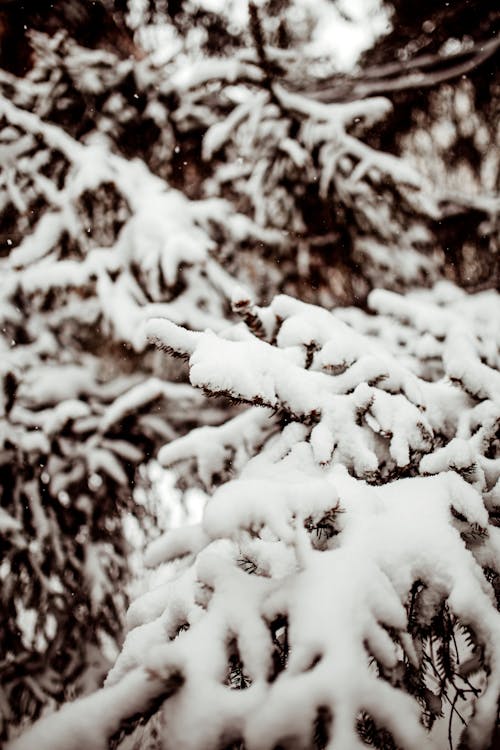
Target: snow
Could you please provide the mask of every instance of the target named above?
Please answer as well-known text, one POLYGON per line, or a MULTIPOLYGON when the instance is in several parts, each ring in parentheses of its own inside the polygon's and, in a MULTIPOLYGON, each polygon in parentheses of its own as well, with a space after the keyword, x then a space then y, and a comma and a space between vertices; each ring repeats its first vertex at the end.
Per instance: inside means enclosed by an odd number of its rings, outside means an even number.
POLYGON ((153 680, 145 670, 138 670, 126 676, 119 684, 96 693, 66 706, 57 714, 40 720, 33 729, 27 731, 21 737, 9 744, 9 750, 33 750, 34 745, 42 750, 104 750, 109 746, 106 737, 117 728, 119 718, 125 715, 131 715, 138 709, 147 707, 148 703, 158 690, 157 681, 153 680))
POLYGON ((14 268, 31 264, 35 261, 45 256, 59 239, 64 227, 64 218, 60 212, 53 212, 49 211, 42 218, 38 224, 34 233, 25 238, 21 244, 10 254, 10 262, 14 268))
POLYGON ((0 510, 0 529, 2 534, 6 534, 17 531, 21 531, 21 525, 19 521, 11 516, 7 511, 2 508, 0 510))
POLYGON ((196 470, 203 485, 209 489, 214 474, 224 474, 225 466, 230 463, 232 471, 237 472, 243 467, 259 445, 274 428, 271 410, 257 407, 248 410, 216 427, 204 426, 193 430, 188 434, 164 446, 159 452, 158 459, 162 465, 168 467, 183 462, 194 460, 196 470))
POLYGON ((47 147, 57 149, 68 159, 69 169, 63 187, 55 192, 51 182, 38 175, 38 185, 44 191, 53 191, 47 197, 57 208, 45 213, 36 226, 2 264, 6 277, 6 289, 14 282, 30 295, 50 290, 85 287, 95 289, 100 314, 115 334, 140 352, 146 346, 145 325, 148 319, 157 315, 165 316, 179 324, 195 328, 211 327, 217 331, 223 324, 223 298, 235 284, 211 258, 214 242, 209 233, 214 221, 226 226, 236 241, 253 238, 277 242, 282 236, 259 227, 247 217, 236 213, 226 201, 213 198, 196 202, 190 201, 180 192, 169 188, 140 161, 128 161, 109 151, 102 139, 94 137, 84 144, 76 141, 56 127, 2 99, 0 109, 15 124, 43 140, 47 147), (77 204, 82 194, 109 183, 113 184, 123 198, 125 223, 113 248, 90 247, 80 259, 59 257, 58 240, 65 231, 71 237, 85 237, 86 229, 78 215, 77 204), (174 289, 180 280, 186 288, 166 303, 164 289, 174 289))
POLYGON ((218 122, 211 126, 204 135, 202 147, 203 148, 202 155, 205 160, 210 160, 215 152, 219 150, 230 137, 233 129, 239 125, 241 121, 248 117, 252 111, 259 110, 269 99, 269 93, 265 91, 257 95, 249 97, 247 101, 238 105, 226 119, 225 121, 218 122))
MULTIPOLYGON (((50 505, 42 504, 44 485, 67 507, 71 484, 83 484, 74 506, 91 517, 91 491, 109 484, 112 503, 130 488, 129 472, 144 460, 143 448, 119 435, 126 417, 150 439, 169 441, 157 455, 162 466, 181 467, 189 481, 197 479, 208 493, 199 522, 168 530, 149 545, 143 562, 160 573, 151 589, 137 597, 129 608, 125 643, 102 689, 44 718, 8 748, 105 748, 125 720, 142 715, 156 699, 166 729, 161 739, 164 750, 206 750, 242 740, 249 750, 281 746, 308 747, 319 710, 333 718, 329 747, 362 748, 355 724, 362 711, 391 732, 396 743, 408 749, 439 748, 436 736, 422 725, 423 708, 398 677, 410 667, 423 670, 423 646, 409 620, 407 604, 416 581, 427 587, 419 615, 426 625, 444 602, 455 619, 475 633, 485 661, 485 681, 463 740, 477 750, 488 746, 500 695, 500 616, 486 568, 500 572, 500 533, 490 518, 500 504, 500 463, 496 450, 500 412, 499 297, 494 292, 469 296, 446 283, 404 296, 378 288, 369 295, 369 310, 325 310, 281 294, 262 307, 216 258, 220 246, 229 253, 243 241, 279 246, 285 234, 298 229, 280 182, 290 168, 311 171, 310 151, 318 149, 320 196, 329 199, 332 182, 348 205, 386 178, 419 191, 426 183, 412 168, 393 156, 375 151, 349 133, 358 118, 365 127, 387 115, 391 104, 382 97, 330 106, 275 86, 284 115, 266 91, 256 95, 248 85, 262 78, 260 67, 237 58, 190 61, 173 72, 166 91, 186 94, 216 79, 235 106, 224 120, 206 111, 203 159, 214 159, 221 149, 243 161, 214 170, 213 193, 237 175, 254 219, 237 213, 219 197, 193 202, 152 174, 145 165, 113 154, 102 139, 79 144, 52 125, 0 98, 0 112, 25 133, 29 149, 36 138, 66 158, 68 171, 59 189, 39 178, 38 188, 54 206, 0 265, 7 276, 1 302, 7 321, 20 320, 10 300, 18 289, 35 301, 50 291, 61 297, 63 310, 44 311, 27 323, 29 344, 2 344, 2 377, 20 377, 14 405, 2 410, 2 450, 44 460, 22 490, 34 533, 30 551, 35 559, 50 539, 60 566, 65 565, 50 505), (85 236, 76 205, 84 193, 111 182, 123 202, 123 227, 109 248, 83 242, 71 258, 61 258, 60 235, 85 236), (124 345, 137 374, 113 379, 107 357, 66 350, 71 323, 84 317, 116 345, 124 345), (204 424, 202 393, 230 398, 237 405, 223 424, 204 424), (169 367, 151 345, 187 360, 190 385, 165 381, 169 367), (287 662, 278 670, 276 620, 286 632, 287 662), (246 689, 231 690, 230 666, 240 661, 246 689), (175 415, 200 425, 176 440, 175 415), (257 160, 250 160, 255 144, 270 143, 257 160), (292 112, 300 127, 293 137, 286 111, 292 112), (242 320, 231 326, 226 317, 230 307, 242 320), (156 375, 137 365, 141 353, 156 375), (166 412, 150 413, 161 400, 166 412)), ((101 538, 85 544, 82 566, 94 616, 110 594, 113 548, 101 538)), ((412 244, 429 239, 419 224, 404 233, 403 281, 432 269, 433 259, 419 260, 412 244)), ((332 39, 334 6, 322 0, 313 6, 320 19, 311 39, 316 51, 332 39)), ((356 250, 380 269, 393 254, 393 245, 364 240, 356 250)), ((12 538, 20 531, 21 519, 1 508, 0 529, 12 538)), ((100 83, 89 65, 84 86, 95 91, 100 83)), ((384 209, 367 206, 366 215, 384 224, 384 209)), ((13 183, 6 186, 19 210, 24 198, 13 183)), ((431 195, 426 212, 431 215, 436 205, 431 195)), ((49 593, 58 586, 41 578, 49 593)), ((313 4, 300 0, 305 16, 313 4)))
POLYGON ((187 401, 199 401, 191 388, 180 384, 170 383, 163 381, 158 378, 151 377, 135 386, 120 396, 107 408, 101 419, 100 430, 105 433, 115 424, 129 414, 132 414, 145 405, 160 398, 171 399, 183 399, 187 401))
POLYGON ((191 526, 186 526, 180 529, 175 529, 167 532, 150 544, 146 552, 144 560, 146 567, 156 567, 161 563, 170 561, 188 554, 196 554, 207 545, 210 539, 205 533, 200 524, 196 524, 191 526))
POLYGON ((236 59, 213 58, 208 60, 202 60, 187 64, 181 68, 172 76, 171 83, 176 90, 181 92, 191 88, 195 88, 213 79, 217 80, 221 79, 226 81, 232 83, 241 78, 248 78, 254 81, 258 81, 262 79, 262 72, 258 67, 244 63, 236 59))
MULTIPOLYGON (((282 296, 272 301, 271 310, 281 324, 274 347, 262 340, 244 338, 240 341, 210 332, 196 333, 186 331, 167 321, 155 320, 148 323, 148 332, 162 345, 190 358, 190 376, 192 384, 208 391, 225 393, 249 403, 275 408, 279 405, 297 418, 318 420, 311 433, 311 443, 319 464, 340 460, 363 476, 376 470, 380 460, 375 457, 376 445, 370 433, 389 439, 388 454, 398 468, 407 466, 414 451, 428 452, 432 445, 435 428, 449 429, 457 407, 465 402, 462 394, 444 382, 429 384, 401 365, 390 353, 386 353, 327 312, 282 296), (305 355, 300 349, 311 345, 317 349, 310 370, 304 370, 305 355), (356 414, 362 414, 369 430, 356 424, 356 414), (221 370, 220 361, 226 364, 221 370)), ((382 292, 371 296, 371 303, 395 311, 394 295, 382 292)), ((214 453, 210 461, 221 464, 214 453)), ((433 326, 441 325, 434 315, 433 326)), ((418 317, 416 325, 424 325, 418 317)))
MULTIPOLYGON (((187 678, 186 690, 166 703, 164 710, 169 729, 165 747, 199 748, 201 737, 196 729, 185 734, 186 722, 204 723, 205 747, 212 747, 222 727, 238 726, 251 747, 260 747, 264 740, 276 743, 287 736, 306 740, 317 706, 324 705, 334 712, 333 740, 354 748, 353 721, 361 708, 390 729, 404 748, 434 747, 418 719, 417 706, 409 696, 372 675, 366 660, 365 645, 389 669, 394 668, 397 658, 394 644, 382 626, 404 632, 407 617, 401 601, 416 577, 432 582, 449 595, 450 605, 486 639, 493 654, 500 650, 499 615, 492 608, 479 569, 450 523, 449 502, 472 523, 488 523, 480 496, 452 471, 435 478, 398 481, 376 489, 358 482, 338 467, 320 478, 311 459, 301 482, 292 469, 296 461, 290 455, 284 459, 271 488, 269 480, 245 479, 244 475, 213 497, 203 524, 211 537, 235 536, 265 521, 284 544, 293 546, 300 560, 298 570, 278 580, 247 575, 233 566, 228 551, 207 549, 196 564, 198 580, 212 590, 210 608, 204 613, 185 600, 193 574, 143 598, 140 620, 136 609, 132 621, 136 625, 100 699, 104 702, 119 685, 136 708, 143 704, 144 688, 140 682, 141 662, 160 676, 179 665, 187 678), (301 542, 297 515, 334 506, 341 500, 343 547, 321 553, 301 542), (264 690, 264 678, 269 667, 268 634, 259 612, 269 621, 285 609, 288 615, 291 654, 286 673, 264 690), (218 685, 226 655, 219 638, 225 632, 238 633, 238 647, 253 685, 235 699, 218 685), (161 645, 168 620, 180 622, 187 616, 192 625, 167 646, 161 645), (147 615, 161 614, 162 626, 137 625, 147 615)), ((122 706, 116 698, 112 710, 96 717, 93 731, 79 738, 78 723, 70 728, 85 748, 90 737, 98 748, 97 727, 104 733, 122 706)), ((491 711, 489 687, 471 724, 487 722, 491 711)), ((59 747, 55 730, 63 731, 63 715, 50 731, 53 747, 59 747)), ((498 685, 499 667, 495 667, 489 685, 498 685)), ((265 546, 261 553, 275 555, 274 544, 265 546)), ((417 659, 410 642, 406 644, 411 659, 417 659)), ((43 748, 43 732, 35 736, 43 748)), ((30 745, 12 744, 14 750, 30 745)))
MULTIPOLYGON (((356 717, 364 710, 404 748, 439 748, 439 739, 421 725, 419 704, 397 682, 378 679, 366 656, 370 653, 389 676, 404 668, 404 659, 420 670, 423 647, 409 635, 405 605, 416 580, 428 587, 420 615, 425 620, 443 600, 460 622, 472 629, 484 650, 489 675, 466 730, 472 748, 483 748, 496 718, 496 699, 500 690, 500 617, 483 567, 500 567, 500 535, 490 523, 487 507, 497 504, 494 493, 500 479, 500 462, 486 453, 496 432, 500 407, 494 369, 480 359, 497 357, 483 335, 483 326, 498 302, 490 295, 469 300, 445 286, 404 297, 378 290, 368 300, 377 315, 343 310, 329 312, 282 295, 265 308, 255 306, 245 290, 232 288, 233 305, 255 320, 216 331, 191 331, 159 317, 147 322, 147 335, 165 349, 189 359, 190 382, 199 389, 249 403, 249 408, 218 426, 204 425, 164 447, 158 457, 165 466, 186 463, 210 493, 200 522, 170 530, 150 545, 145 564, 163 571, 157 585, 137 598, 129 610, 127 639, 103 689, 93 699, 113 705, 84 732, 82 714, 87 704, 79 701, 31 730, 39 747, 52 747, 100 747, 124 717, 142 710, 146 696, 161 695, 162 679, 179 669, 185 684, 162 705, 162 720, 168 728, 162 739, 165 749, 215 748, 224 733, 256 749, 289 741, 305 745, 320 706, 336 718, 330 729, 334 746, 362 747, 355 730, 356 717), (279 616, 286 617, 289 652, 287 667, 271 682, 273 643, 269 627, 279 616), (429 335, 442 374, 430 379, 412 339, 416 331, 429 335), (229 649, 236 648, 249 686, 234 692, 227 685, 229 649), (453 352, 464 352, 463 388, 457 383, 453 352), (251 333, 260 319, 259 337, 251 333)), ((156 397, 189 398, 189 386, 171 385, 153 378, 124 391, 100 418, 103 432, 156 397)), ((111 445, 91 443, 85 448, 90 470, 110 473, 117 484, 123 480, 111 445)), ((96 602, 105 593, 99 572, 101 550, 95 549, 86 562, 96 602)), ((61 415, 87 419, 77 402, 70 402, 61 415)), ((40 539, 48 531, 33 494, 40 539)), ((68 378, 68 394, 81 387, 77 378, 68 378)))
MULTIPOLYGON (((272 236, 246 217, 235 214, 227 202, 215 199, 194 203, 150 172, 144 164, 119 157, 102 137, 78 143, 58 127, 0 97, 0 112, 13 126, 14 145, 5 155, 13 177, 5 189, 26 220, 19 241, 1 260, 0 310, 4 334, 1 342, 0 450, 3 469, 16 477, 0 519, 10 556, 22 555, 27 583, 19 587, 8 627, 14 627, 37 596, 41 602, 33 617, 33 640, 19 644, 19 659, 36 652, 37 663, 45 664, 48 677, 20 679, 24 690, 32 683, 36 701, 47 702, 55 683, 61 691, 69 678, 63 667, 60 675, 51 672, 51 647, 60 639, 68 620, 59 613, 74 614, 73 586, 79 582, 97 638, 116 636, 123 595, 115 588, 124 579, 123 542, 118 529, 120 517, 134 507, 134 483, 138 466, 163 442, 176 436, 187 412, 211 420, 201 408, 204 398, 189 386, 164 380, 170 375, 155 365, 151 351, 143 368, 133 356, 148 346, 143 327, 150 316, 167 315, 180 325, 218 330, 226 326, 225 311, 235 284, 213 259, 213 221, 218 220, 241 238, 272 236), (117 222, 102 239, 94 234, 104 213, 117 222), (98 218, 85 216, 85 194, 103 196, 93 202, 98 218), (44 176, 41 171, 59 160, 62 164, 60 179, 44 176), (45 571, 53 565, 61 572, 57 590, 45 571), (51 208, 32 216, 33 200, 51 208), (67 518, 76 519, 73 538, 66 533, 67 518), (130 434, 123 434, 124 419, 133 426, 130 434), (111 507, 117 511, 109 529, 111 507)), ((85 722, 74 707, 59 729, 48 721, 40 726, 45 747, 99 747, 107 730, 97 719, 85 741, 85 722)), ((116 716, 133 701, 136 686, 151 679, 145 673, 132 690, 106 691, 110 704, 120 701, 116 716)), ((98 698, 82 709, 98 715, 104 703, 98 698)), ((75 640, 90 625, 75 618, 75 640)), ((73 671, 73 645, 67 641, 66 664, 73 671)), ((33 735, 28 734, 20 746, 33 747, 33 735)), ((9 577, 14 586, 20 574, 18 570, 9 577)))
MULTIPOLYGON (((54 369, 50 366, 41 366, 27 376, 20 388, 21 395, 25 396, 30 403, 37 405, 49 403, 56 404, 61 401, 71 399, 72 403, 63 407, 59 404, 59 415, 64 411, 76 408, 73 399, 82 394, 87 395, 93 392, 95 388, 95 374, 91 367, 67 364, 58 368, 59 379, 54 378, 54 369)), ((70 419, 70 411, 66 417, 70 419)))
MULTIPOLYGON (((190 357, 191 379, 200 387, 281 405, 293 419, 280 433, 268 410, 255 406, 218 427, 204 427, 165 447, 160 457, 165 464, 194 460, 207 486, 229 453, 246 450, 235 477, 218 488, 206 505, 202 523, 170 531, 151 545, 145 561, 152 566, 167 565, 166 582, 137 599, 129 613, 130 632, 102 696, 151 669, 159 677, 179 668, 186 679, 181 691, 164 704, 162 711, 169 732, 162 738, 166 748, 215 747, 222 732, 243 739, 251 749, 291 741, 306 744, 319 706, 335 715, 330 741, 341 747, 362 747, 353 727, 359 711, 366 711, 405 748, 439 747, 419 721, 419 705, 396 685, 377 678, 368 664, 366 648, 389 673, 400 668, 401 652, 418 669, 421 657, 407 632, 405 602, 416 579, 425 583, 485 645, 490 673, 466 732, 472 747, 481 748, 495 719, 500 677, 500 617, 492 602, 493 593, 478 564, 499 565, 500 551, 497 533, 484 536, 476 553, 460 536, 468 529, 487 529, 490 522, 480 491, 498 481, 498 466, 489 477, 459 473, 489 459, 480 454, 498 416, 498 400, 487 399, 476 405, 450 383, 424 381, 393 352, 391 335, 374 350, 374 338, 362 332, 370 317, 354 316, 361 333, 331 314, 282 296, 273 303, 267 317, 279 316, 280 328, 274 345, 241 333, 189 332, 166 321, 152 320, 147 331, 163 345, 190 357), (371 485, 359 478, 367 470, 362 454, 370 443, 374 452, 370 471, 380 471, 379 460, 391 457, 395 468, 405 468, 412 452, 421 453, 420 476, 371 485), (268 682, 272 646, 267 624, 283 613, 287 616, 290 653, 287 668, 275 681, 268 682), (229 639, 234 638, 250 684, 244 691, 229 691, 223 683, 229 639), (305 371, 300 348, 313 342, 318 351, 339 352, 335 364, 344 363, 344 373, 324 372, 326 360, 315 355, 312 366, 324 371, 305 371), (323 540, 315 537, 314 527, 328 516, 337 532, 323 540), (306 406, 324 417, 311 425, 297 421, 306 406), (446 445, 435 444, 434 429, 449 436, 446 445), (250 576, 239 564, 241 555, 258 573, 250 576), (351 457, 336 441, 349 434, 351 457), (365 374, 386 376, 369 386, 365 374), (399 646, 387 633, 399 633, 399 646), (455 415, 458 394, 463 408, 455 415)), ((443 316, 454 323, 443 338, 439 311, 424 316, 422 307, 407 299, 405 324, 428 329, 446 369, 447 335, 453 338, 462 304, 460 297, 443 316)), ((404 310, 395 296, 375 294, 370 302, 399 319, 404 310)), ((462 334, 474 338, 474 325, 463 317, 462 334)))
MULTIPOLYGON (((280 322, 276 348, 286 354, 275 371, 269 345, 253 340, 230 341, 211 334, 183 341, 179 331, 165 327, 159 338, 168 345, 170 337, 190 355, 191 381, 200 386, 258 400, 292 410, 308 393, 319 413, 326 413, 324 380, 312 380, 309 389, 289 384, 298 378, 297 346, 314 344, 317 350, 336 353, 335 365, 342 363, 346 372, 328 377, 335 383, 358 364, 353 380, 359 383, 350 397, 355 408, 365 413, 366 427, 390 441, 388 449, 397 467, 407 466, 411 450, 426 453, 420 464, 422 473, 436 473, 435 477, 401 480, 373 488, 345 474, 342 455, 331 461, 331 426, 324 419, 311 429, 310 442, 303 442, 308 428, 290 432, 292 425, 242 470, 240 478, 221 486, 207 505, 202 526, 211 537, 231 538, 244 549, 261 548, 258 564, 260 571, 277 570, 274 560, 282 543, 296 551, 299 572, 294 576, 288 572, 266 602, 267 619, 286 609, 290 622, 291 654, 286 676, 278 680, 256 712, 249 712, 243 733, 250 746, 291 736, 304 742, 317 705, 330 705, 337 718, 333 737, 344 746, 353 746, 352 717, 364 707, 406 747, 432 747, 434 741, 420 729, 415 703, 398 691, 366 674, 363 641, 387 668, 394 668, 395 652, 380 623, 404 632, 407 618, 401 606, 416 578, 442 591, 461 620, 482 631, 481 640, 498 655, 498 614, 492 606, 488 584, 451 522, 450 506, 472 526, 486 528, 489 519, 478 490, 485 484, 468 475, 468 483, 455 474, 475 461, 482 439, 451 439, 446 447, 433 449, 435 428, 452 436, 460 428, 464 435, 468 424, 456 408, 472 409, 462 393, 445 382, 428 383, 403 366, 391 351, 376 346, 380 360, 361 367, 362 354, 373 350, 372 339, 360 336, 329 314, 281 296, 271 306, 280 322), (340 504, 339 523, 342 545, 317 553, 301 540, 300 523, 307 516, 321 515, 340 504), (329 594, 318 591, 322 580, 335 590, 335 605, 329 617, 324 616, 329 594), (374 387, 361 382, 367 374, 384 376, 374 387), (243 532, 261 536, 263 541, 245 542, 243 532), (319 652, 323 656, 312 674, 308 667, 319 652), (376 612, 365 621, 367 601, 373 603, 376 612), (282 392, 280 378, 286 370, 290 381, 282 392), (386 711, 386 706, 401 705, 400 712, 386 711), (272 557, 266 561, 261 549, 263 544, 272 557), (265 541, 264 529, 271 533, 274 542, 265 541), (403 386, 405 395, 389 391, 403 386), (208 367, 208 346, 214 356, 208 367), (231 364, 221 371, 218 361, 231 364), (286 434, 296 436, 284 442, 286 434)), ((373 294, 370 303, 379 310, 429 332, 446 368, 446 351, 455 344, 455 331, 474 338, 477 334, 463 316, 458 323, 458 308, 446 313, 383 292, 373 294)), ((471 721, 469 732, 476 742, 494 716, 490 694, 497 689, 499 674, 496 665, 488 689, 478 701, 479 713, 471 721)), ((355 412, 340 417, 344 435, 355 412)), ((315 355, 312 369, 333 360, 315 355)), ((412 659, 418 659, 407 637, 402 637, 412 659)), ((482 402, 484 413, 498 414, 498 406, 486 408, 482 402)), ((175 457, 175 444, 167 453, 175 457)), ((490 554, 497 555, 493 540, 490 554)), ((354 461, 354 473, 361 472, 354 461)))

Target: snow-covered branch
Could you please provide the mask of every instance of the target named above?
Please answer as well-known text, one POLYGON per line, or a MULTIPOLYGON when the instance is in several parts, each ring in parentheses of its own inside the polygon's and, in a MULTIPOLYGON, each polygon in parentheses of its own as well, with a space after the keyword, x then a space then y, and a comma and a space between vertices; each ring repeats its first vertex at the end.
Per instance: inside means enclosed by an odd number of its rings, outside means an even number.
MULTIPOLYGON (((401 296, 377 290, 369 300, 375 315, 349 309, 331 313, 285 296, 277 297, 268 308, 254 309, 265 322, 269 340, 237 325, 221 333, 188 331, 168 321, 153 319, 147 330, 161 346, 189 358, 190 378, 195 387, 257 405, 218 427, 203 428, 167 445, 160 453, 162 463, 194 462, 205 487, 214 489, 200 524, 169 532, 152 544, 146 559, 148 566, 166 565, 160 585, 136 599, 129 612, 130 632, 104 690, 113 690, 146 668, 161 681, 176 671, 184 683, 160 708, 162 741, 167 748, 231 747, 237 741, 254 750, 277 746, 364 747, 363 740, 377 732, 403 748, 438 748, 445 701, 473 702, 465 730, 458 729, 452 711, 450 725, 472 749, 488 748, 500 692, 500 619, 494 599, 500 569, 500 540, 496 526, 500 465, 494 455, 500 408, 497 389, 498 349, 483 328, 498 315, 498 297, 488 293, 469 298, 448 284, 431 291, 401 296), (454 361, 462 356, 461 378, 457 377, 454 361)), ((54 736, 64 728, 62 714, 52 717, 54 736)), ((92 728, 109 737, 104 719, 92 728)), ((135 697, 141 714, 142 692, 135 697)))

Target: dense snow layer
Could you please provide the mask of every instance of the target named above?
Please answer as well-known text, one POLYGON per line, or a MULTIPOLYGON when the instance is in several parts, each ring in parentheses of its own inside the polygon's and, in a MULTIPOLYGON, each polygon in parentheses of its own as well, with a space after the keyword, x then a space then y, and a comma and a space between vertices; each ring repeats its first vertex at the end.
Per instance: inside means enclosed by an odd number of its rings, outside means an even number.
MULTIPOLYGON (((422 722, 427 710, 439 715, 445 692, 433 677, 426 635, 444 604, 456 623, 473 635, 475 645, 454 666, 454 681, 466 680, 479 648, 486 667, 463 738, 474 749, 488 748, 500 693, 500 618, 489 573, 500 571, 500 535, 492 520, 499 503, 500 462, 495 451, 499 412, 497 331, 486 322, 500 315, 500 297, 491 293, 468 297, 449 285, 403 297, 377 290, 370 299, 375 316, 348 309, 333 313, 281 296, 265 309, 251 308, 260 321, 260 339, 238 325, 222 334, 189 331, 159 318, 148 323, 148 334, 166 348, 189 358, 192 384, 251 404, 248 410, 218 427, 200 429, 164 448, 159 458, 167 465, 190 461, 207 488, 226 477, 208 501, 201 524, 170 531, 151 546, 145 561, 152 566, 165 565, 164 581, 132 603, 127 640, 102 692, 46 719, 11 746, 11 750, 77 747, 100 748, 125 718, 137 713, 177 675, 182 676, 162 705, 159 727, 165 750, 206 750, 240 740, 251 750, 283 746, 312 747, 315 728, 321 723, 328 748, 364 748, 356 727, 361 714, 390 732, 398 746, 416 750, 442 747, 439 731, 428 731, 422 722), (100 697, 111 706, 84 731, 84 717, 100 697), (403 674, 422 674, 422 694, 404 688, 403 674), (416 331, 428 338, 423 359, 416 331)), ((462 727, 452 723, 456 745, 462 727)))

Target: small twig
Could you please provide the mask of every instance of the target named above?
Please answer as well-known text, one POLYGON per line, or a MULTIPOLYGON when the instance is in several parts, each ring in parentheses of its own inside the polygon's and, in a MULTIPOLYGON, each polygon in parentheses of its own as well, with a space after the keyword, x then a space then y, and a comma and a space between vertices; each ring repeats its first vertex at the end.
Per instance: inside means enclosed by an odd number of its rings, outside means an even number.
POLYGON ((456 703, 460 695, 457 689, 455 696, 451 703, 450 716, 448 724, 448 741, 450 750, 453 750, 452 729, 452 724, 454 712, 456 714, 464 726, 466 726, 466 722, 456 707, 456 703))

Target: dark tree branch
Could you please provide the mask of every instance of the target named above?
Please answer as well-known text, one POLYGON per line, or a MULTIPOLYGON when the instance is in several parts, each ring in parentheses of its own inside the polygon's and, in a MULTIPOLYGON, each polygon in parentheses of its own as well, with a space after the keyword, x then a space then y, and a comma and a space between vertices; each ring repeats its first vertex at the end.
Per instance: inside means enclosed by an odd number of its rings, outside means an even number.
MULTIPOLYGON (((334 76, 307 86, 307 96, 316 100, 327 102, 333 102, 357 100, 377 95, 394 93, 412 89, 431 88, 469 73, 478 68, 497 53, 500 47, 500 38, 495 38, 476 44, 468 50, 444 57, 440 55, 423 55, 406 62, 393 63, 366 69, 360 78, 334 76)), ((300 88, 305 88, 306 82, 301 82, 300 88)))

